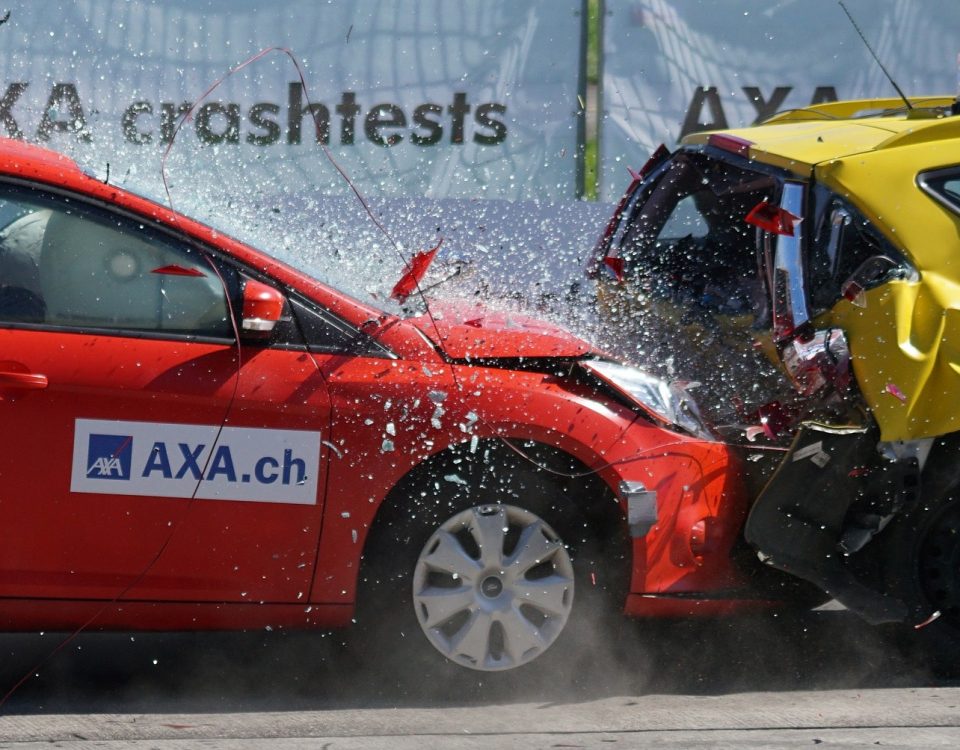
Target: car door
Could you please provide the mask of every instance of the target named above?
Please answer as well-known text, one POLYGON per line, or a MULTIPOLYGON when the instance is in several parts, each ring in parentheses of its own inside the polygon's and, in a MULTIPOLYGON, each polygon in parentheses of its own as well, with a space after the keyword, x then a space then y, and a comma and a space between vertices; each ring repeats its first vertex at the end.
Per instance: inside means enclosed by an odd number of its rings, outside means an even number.
POLYGON ((295 601, 308 597, 322 510, 323 472, 320 440, 330 418, 326 392, 313 360, 288 342, 237 344, 233 317, 244 272, 228 261, 156 230, 141 222, 68 196, 8 185, 0 191, 0 359, 0 596, 24 598, 112 599, 191 601, 295 601))

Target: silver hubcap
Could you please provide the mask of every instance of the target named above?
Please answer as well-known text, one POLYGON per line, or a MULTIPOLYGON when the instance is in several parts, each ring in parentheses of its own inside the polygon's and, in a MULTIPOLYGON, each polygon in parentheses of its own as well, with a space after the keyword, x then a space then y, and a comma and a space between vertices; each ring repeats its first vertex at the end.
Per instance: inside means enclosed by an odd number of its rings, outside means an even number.
POLYGON ((424 546, 415 568, 413 592, 414 604, 421 628, 435 648, 452 661, 477 670, 491 671, 510 669, 528 663, 544 652, 559 636, 570 615, 574 592, 573 567, 568 553, 559 537, 542 519, 527 510, 507 505, 486 505, 472 508, 455 515, 439 527, 424 546))

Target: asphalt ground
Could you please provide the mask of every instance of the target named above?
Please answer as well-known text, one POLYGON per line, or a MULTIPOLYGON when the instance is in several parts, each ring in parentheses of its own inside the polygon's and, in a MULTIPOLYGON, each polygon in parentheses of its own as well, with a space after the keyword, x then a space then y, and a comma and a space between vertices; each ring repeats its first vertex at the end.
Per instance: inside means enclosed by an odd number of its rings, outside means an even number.
POLYGON ((603 633, 576 664, 558 653, 547 668, 520 675, 478 675, 435 680, 404 673, 403 664, 366 664, 362 651, 345 649, 341 633, 127 634, 84 633, 35 672, 30 672, 63 638, 62 634, 0 635, 0 679, 5 690, 27 672, 33 674, 1 708, 0 748, 216 748, 408 748, 709 747, 795 747, 825 744, 834 747, 956 747, 960 742, 960 683, 935 676, 926 664, 894 647, 886 633, 869 627, 845 611, 827 611, 795 615, 767 615, 679 623, 629 624, 615 647, 603 633))

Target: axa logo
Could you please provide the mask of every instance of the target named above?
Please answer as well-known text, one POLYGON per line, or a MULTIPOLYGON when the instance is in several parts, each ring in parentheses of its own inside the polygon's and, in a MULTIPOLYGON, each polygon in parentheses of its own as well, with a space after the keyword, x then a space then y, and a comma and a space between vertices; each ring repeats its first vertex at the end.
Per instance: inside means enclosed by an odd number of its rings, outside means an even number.
POLYGON ((128 435, 90 434, 89 441, 86 477, 95 479, 129 480, 131 475, 131 462, 133 442, 133 437, 128 435))

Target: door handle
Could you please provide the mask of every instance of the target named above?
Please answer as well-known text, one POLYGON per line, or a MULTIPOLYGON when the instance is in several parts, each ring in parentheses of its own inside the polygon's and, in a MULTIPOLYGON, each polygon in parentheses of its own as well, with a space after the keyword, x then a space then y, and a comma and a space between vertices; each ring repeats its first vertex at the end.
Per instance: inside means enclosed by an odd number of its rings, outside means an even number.
POLYGON ((46 375, 34 373, 7 372, 0 372, 0 388, 16 388, 28 390, 38 390, 47 388, 48 384, 48 379, 46 375))

